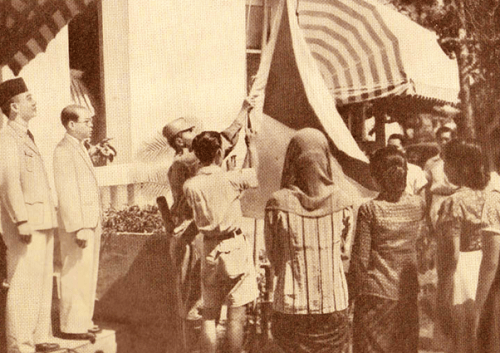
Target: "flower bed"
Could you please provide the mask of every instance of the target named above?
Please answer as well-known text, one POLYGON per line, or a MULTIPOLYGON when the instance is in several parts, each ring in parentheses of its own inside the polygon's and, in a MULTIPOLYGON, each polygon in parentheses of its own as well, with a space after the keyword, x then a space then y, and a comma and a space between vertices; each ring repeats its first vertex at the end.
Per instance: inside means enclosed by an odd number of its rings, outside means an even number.
POLYGON ((157 206, 148 206, 141 208, 138 206, 131 206, 125 209, 121 210, 110 209, 104 213, 103 230, 112 230, 117 232, 140 233, 154 233, 159 231, 163 231, 163 221, 157 206))
POLYGON ((162 218, 157 206, 150 206, 150 205, 143 208, 136 206, 131 206, 122 210, 109 209, 104 214, 102 228, 101 251, 105 252, 106 248, 109 244, 108 240, 113 236, 119 234, 145 234, 149 235, 156 234, 165 234, 165 231, 162 218))

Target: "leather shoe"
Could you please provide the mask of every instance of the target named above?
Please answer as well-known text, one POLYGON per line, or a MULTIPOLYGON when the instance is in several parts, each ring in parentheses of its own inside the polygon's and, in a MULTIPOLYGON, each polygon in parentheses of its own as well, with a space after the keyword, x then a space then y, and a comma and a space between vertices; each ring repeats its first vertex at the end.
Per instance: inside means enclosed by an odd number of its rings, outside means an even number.
POLYGON ((72 340, 89 340, 93 345, 96 341, 96 335, 92 333, 63 333, 61 332, 58 336, 63 339, 72 340))
POLYGON ((39 344, 36 344, 35 347, 35 351, 38 352, 50 352, 59 349, 60 347, 58 344, 54 343, 43 343, 39 344))
POLYGON ((87 331, 90 333, 97 334, 101 332, 102 332, 102 328, 101 328, 97 325, 95 325, 87 331))

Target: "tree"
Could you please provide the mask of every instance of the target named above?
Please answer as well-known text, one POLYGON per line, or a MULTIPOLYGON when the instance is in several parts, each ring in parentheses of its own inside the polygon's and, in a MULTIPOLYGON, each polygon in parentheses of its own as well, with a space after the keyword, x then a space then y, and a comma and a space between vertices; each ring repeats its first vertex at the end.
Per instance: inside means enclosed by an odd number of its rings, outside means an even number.
POLYGON ((500 0, 387 0, 397 9, 408 16, 416 22, 434 31, 438 34, 440 45, 449 56, 457 59, 459 70, 461 91, 460 95, 462 115, 457 124, 459 128, 459 135, 466 138, 485 137, 489 131, 488 126, 498 124, 500 111, 499 95, 500 91, 500 63, 498 59, 500 55, 500 0))

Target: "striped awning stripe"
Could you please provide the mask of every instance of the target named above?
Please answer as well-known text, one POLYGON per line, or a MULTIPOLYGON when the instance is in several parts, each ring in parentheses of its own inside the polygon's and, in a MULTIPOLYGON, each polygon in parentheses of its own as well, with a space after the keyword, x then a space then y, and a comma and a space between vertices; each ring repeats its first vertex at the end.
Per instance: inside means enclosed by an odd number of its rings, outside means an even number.
POLYGON ((0 16, 0 66, 8 65, 16 76, 18 75, 22 68, 24 66, 38 54, 45 51, 48 44, 56 35, 74 16, 83 11, 92 0, 7 0, 0 3, 2 10, 0 16))
POLYGON ((316 60, 327 86, 339 105, 365 101, 372 99, 411 92, 413 87, 405 72, 402 62, 398 40, 386 24, 375 5, 363 0, 299 0, 297 10, 299 25, 310 48, 312 55, 316 60))

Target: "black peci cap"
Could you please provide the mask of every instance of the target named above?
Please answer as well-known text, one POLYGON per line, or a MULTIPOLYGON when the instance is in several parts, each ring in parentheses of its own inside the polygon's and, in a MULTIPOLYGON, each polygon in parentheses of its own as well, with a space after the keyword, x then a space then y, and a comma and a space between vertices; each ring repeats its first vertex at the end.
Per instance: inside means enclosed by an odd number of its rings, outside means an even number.
POLYGON ((28 91, 28 89, 23 79, 24 78, 19 77, 14 79, 8 80, 4 82, 0 83, 0 107, 4 105, 8 101, 12 98, 20 94, 28 91))

